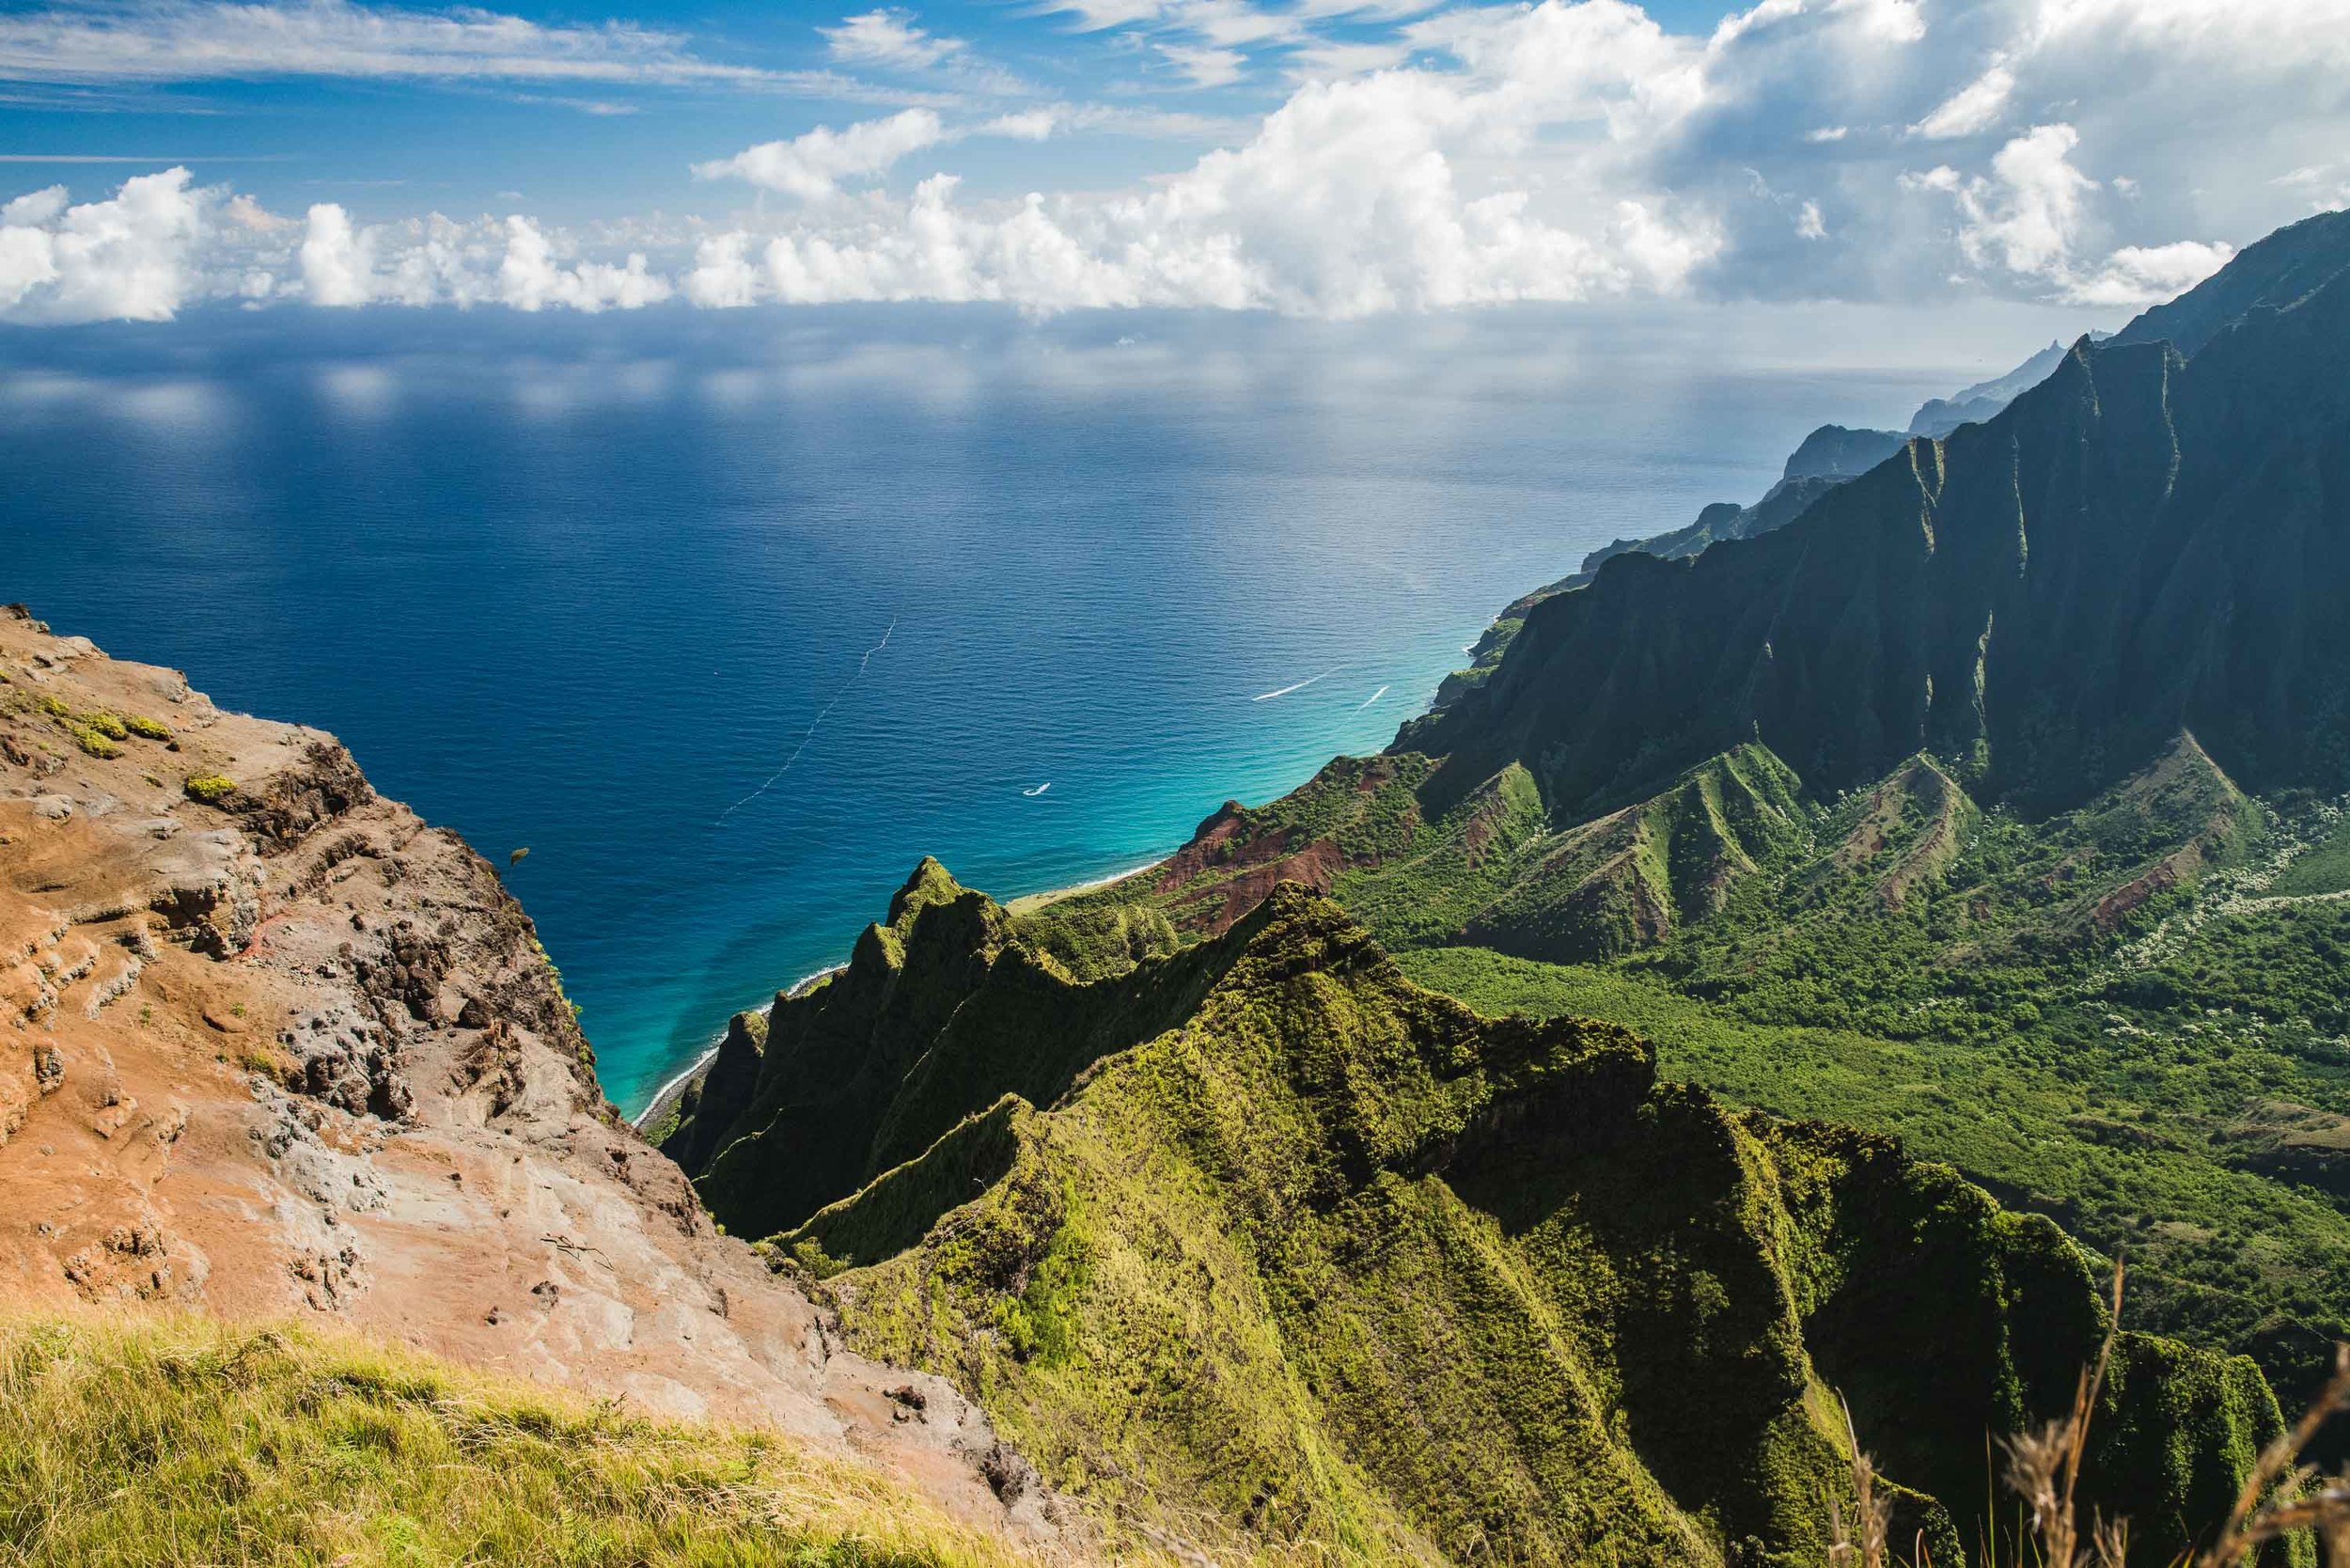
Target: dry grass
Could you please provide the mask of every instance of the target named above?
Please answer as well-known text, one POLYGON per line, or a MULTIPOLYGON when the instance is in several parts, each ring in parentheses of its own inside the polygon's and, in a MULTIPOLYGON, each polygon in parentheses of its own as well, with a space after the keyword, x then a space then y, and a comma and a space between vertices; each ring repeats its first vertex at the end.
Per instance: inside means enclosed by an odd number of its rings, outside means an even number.
MULTIPOLYGON (((1874 1461, 1860 1447, 1848 1404, 1842 1406, 1848 1442, 1855 1496, 1852 1520, 1848 1525, 1841 1499, 1830 1497, 1831 1545, 1829 1552, 1830 1568, 1885 1568, 1887 1558, 1887 1533, 1891 1513, 1890 1502, 1877 1496, 1874 1461)), ((1923 1558, 1922 1543, 1918 1556, 1923 1558)))
POLYGON ((758 1431, 660 1423, 345 1338, 288 1329, 237 1329, 195 1320, 156 1325, 51 1321, 0 1324, 0 1564, 334 1564, 793 1565, 797 1568, 997 1568, 1024 1560, 1000 1542, 957 1525, 879 1473, 758 1431))
POLYGON ((2031 1526, 2038 1542, 2043 1568, 2124 1568, 2127 1551, 2127 1521, 2093 1518, 2084 1535, 2075 1498, 2081 1466, 2086 1453, 2090 1424, 2106 1376, 2121 1318, 2124 1272, 2117 1262, 2112 1281, 2107 1330, 2094 1365, 2080 1372, 2071 1412, 2037 1431, 2007 1439, 2009 1485, 2029 1503, 2031 1526))
MULTIPOLYGON (((2332 1478, 2300 1463, 2300 1456, 2329 1419, 2350 1411, 2350 1345, 2337 1345, 2334 1375, 2310 1409, 2261 1453, 2212 1544, 2192 1559, 2192 1568, 2234 1568, 2270 1542, 2306 1534, 2321 1543, 2323 1562, 2350 1566, 2350 1468, 2332 1478)), ((2071 1412, 2036 1431, 2006 1439, 2009 1484, 2029 1506, 2034 1568, 2127 1568, 2128 1521, 2092 1516, 2084 1531, 2076 1500, 2076 1484, 2087 1450, 2090 1423, 2107 1371, 2121 1317, 2124 1273, 2118 1262, 2113 1274, 2107 1332, 2096 1360, 2080 1373, 2071 1412)), ((1855 1508, 1848 1525, 1841 1499, 1831 1499, 1830 1568, 1888 1568, 1885 1526, 1889 1510, 1876 1496, 1874 1467, 1854 1434, 1851 1444, 1855 1508)), ((1921 1541, 1910 1568, 1930 1568, 1921 1541)), ((1997 1547, 1984 1543, 1986 1568, 1998 1568, 1997 1547)), ((2171 1568, 2189 1568, 2184 1552, 2171 1568)))
POLYGON ((2300 1456, 2327 1419, 2350 1408, 2350 1345, 2337 1345, 2335 1370, 2324 1391, 2295 1425, 2264 1450, 2245 1484, 2217 1542, 2197 1560, 2197 1568, 2228 1568, 2268 1541, 2308 1531, 2323 1543, 2326 1562, 2350 1565, 2350 1471, 2329 1479, 2300 1464, 2300 1456))

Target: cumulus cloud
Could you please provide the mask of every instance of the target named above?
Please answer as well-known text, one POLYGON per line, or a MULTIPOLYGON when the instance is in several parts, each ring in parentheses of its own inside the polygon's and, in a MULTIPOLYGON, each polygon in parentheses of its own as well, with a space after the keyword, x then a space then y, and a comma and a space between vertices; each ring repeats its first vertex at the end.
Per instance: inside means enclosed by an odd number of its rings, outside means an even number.
POLYGON ((1041 142, 1048 139, 1067 118, 1058 108, 1046 107, 1001 116, 981 125, 976 133, 1021 141, 1041 142))
POLYGON ((556 306, 592 313, 608 308, 635 309, 668 299, 674 289, 665 278, 650 274, 646 255, 633 252, 620 266, 583 260, 568 267, 560 263, 546 234, 529 218, 518 215, 507 219, 507 249, 498 271, 498 294, 502 303, 529 313, 556 306))
POLYGON ((184 167, 128 179, 111 200, 69 206, 64 187, 51 187, 12 200, 0 210, 0 306, 27 319, 62 322, 109 319, 158 321, 173 318, 194 287, 193 257, 213 194, 197 191, 184 167))
POLYGON ((2171 296, 2216 272, 2233 253, 2225 243, 2186 241, 2153 246, 2122 246, 2096 262, 2079 255, 2090 228, 2089 200, 2099 187, 2070 162, 2080 137, 2070 124, 2040 125, 2005 144, 1993 158, 1989 175, 1966 179, 1946 165, 1905 178, 1913 189, 1943 193, 1953 200, 1962 220, 1956 236, 1959 249, 1970 266, 2047 285, 2059 297, 2086 305, 2138 306, 2171 296))
POLYGON ((910 12, 884 8, 845 18, 838 26, 818 28, 827 41, 832 57, 847 63, 901 70, 919 70, 933 66, 965 49, 964 40, 935 37, 915 24, 910 12))
POLYGON ((1912 129, 1914 133, 1931 139, 1946 139, 1980 133, 1997 124, 2015 87, 2014 75, 2003 66, 1996 65, 1936 107, 1912 129))
POLYGON ((2080 137, 2071 125, 2058 124, 2038 127, 2006 144, 1992 160, 1992 175, 1961 182, 1947 168, 1935 171, 1929 180, 1951 190, 1966 219, 1959 232, 1960 247, 1972 263, 2002 265, 2009 272, 2029 275, 2050 274, 2069 259, 2081 227, 2086 196, 2096 185, 2068 161, 2080 137))
POLYGON ((2234 254, 2228 244, 2187 241, 2152 247, 2126 246, 2115 251, 2092 272, 2067 279, 2064 297, 2084 305, 2138 307, 2175 296, 2217 272, 2234 254))
POLYGON ((840 180, 881 174, 907 154, 942 142, 947 133, 938 116, 928 109, 911 109, 885 118, 855 123, 838 132, 821 126, 795 138, 760 144, 726 159, 695 164, 693 173, 698 180, 738 178, 759 187, 813 201, 837 194, 840 180))
POLYGON ((337 203, 312 205, 307 213, 306 236, 297 256, 306 297, 313 304, 330 306, 349 306, 366 304, 375 297, 373 268, 374 235, 355 230, 346 211, 337 203))
MULTIPOLYGON (((823 31, 837 60, 950 67, 966 96, 760 144, 690 166, 698 178, 749 186, 748 210, 711 218, 564 229, 524 215, 361 222, 332 202, 291 223, 167 173, 81 208, 58 189, 32 192, 0 212, 0 311, 18 318, 167 312, 197 298, 504 305, 528 309, 912 299, 1005 301, 1034 311, 1122 306, 1238 307, 1327 315, 1654 293, 1931 300, 1952 287, 2115 309, 2187 287, 2245 240, 2350 189, 2350 0, 1757 0, 1703 33, 1674 32, 1625 0, 1432 6, 1417 0, 1073 0, 1062 14, 1087 27, 1134 29, 1129 58, 1202 51, 1198 81, 1280 82, 1265 51, 1293 72, 1278 102, 1242 123, 1170 113, 1146 97, 1110 108, 980 89, 969 50, 924 31, 909 10, 870 9, 823 31), (1036 145, 1140 132, 1184 134, 1215 149, 1120 189, 1073 189, 1027 173, 984 189, 957 180, 956 149, 981 135, 1036 145), (1316 31, 1331 16, 1353 17, 1343 46, 1316 31), (177 227, 154 216, 164 196, 188 209, 177 227)), ((383 10, 382 48, 409 70, 440 55, 577 60, 589 69, 662 70, 684 46, 664 36, 525 24, 491 12, 383 10)), ((70 16, 134 16, 158 36, 171 18, 220 12, 181 0, 117 0, 70 16)), ((302 27, 349 30, 354 7, 315 0, 302 27)))
POLYGON ((1674 42, 1635 8, 1603 2, 1452 19, 1424 35, 1462 62, 1460 71, 1405 70, 1302 86, 1240 147, 1209 153, 1188 170, 1142 190, 1101 197, 1032 196, 1015 204, 963 203, 951 176, 926 178, 903 205, 879 203, 756 241, 748 233, 706 244, 687 291, 704 302, 940 299, 1005 301, 1034 309, 1150 305, 1261 308, 1338 316, 1526 299, 1571 300, 1637 290, 1678 291, 1716 249, 1719 238, 1703 215, 1622 179, 1625 150, 1693 105, 1691 45, 1674 42), (1522 150, 1548 126, 1574 143, 1540 205, 1528 188, 1465 189, 1458 165, 1522 150))
POLYGON ((37 227, 52 224, 68 208, 69 187, 59 184, 34 191, 11 199, 0 208, 0 225, 8 227, 37 227))
POLYGON ((749 258, 752 237, 739 230, 731 233, 703 238, 697 246, 696 264, 685 279, 682 291, 691 303, 703 308, 734 308, 757 304, 761 285, 760 275, 749 258))

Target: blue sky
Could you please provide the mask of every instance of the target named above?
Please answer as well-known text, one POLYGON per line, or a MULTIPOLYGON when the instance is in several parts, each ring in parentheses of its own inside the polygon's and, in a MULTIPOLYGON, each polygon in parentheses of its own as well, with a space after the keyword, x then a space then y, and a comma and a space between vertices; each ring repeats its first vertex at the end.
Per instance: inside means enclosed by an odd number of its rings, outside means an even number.
POLYGON ((1655 0, 1480 4, 1453 0, 964 0, 890 8, 783 3, 439 6, 349 0, 19 0, 0 13, 0 316, 26 321, 160 318, 202 306, 484 305, 588 309, 866 300, 996 300, 1033 312, 1147 306, 1334 315, 1645 297, 2053 301, 2118 309, 2185 288, 2261 232, 2350 195, 2350 0, 1655 0))
MULTIPOLYGON (((1283 101, 1298 55, 1318 45, 1392 46, 1404 17, 1364 12, 1310 17, 1293 37, 1218 43, 1212 24, 1282 7, 1230 7, 1203 31, 1172 17, 1101 25, 1081 8, 974 0, 905 8, 817 7, 791 0, 722 0, 703 5, 649 2, 618 8, 513 3, 494 11, 556 32, 622 24, 671 35, 695 61, 769 73, 772 83, 585 81, 295 73, 178 79, 96 69, 80 80, 55 70, 0 86, 0 149, 13 163, 0 185, 105 183, 105 168, 78 159, 126 159, 140 167, 181 163, 286 210, 334 199, 359 215, 399 216, 421 204, 450 210, 505 210, 520 198, 550 217, 571 222, 677 203, 680 173, 693 162, 922 101, 1081 102, 1218 124, 1131 131, 1110 126, 1056 151, 1055 183, 1132 180, 1167 166, 1171 149, 1200 152, 1283 101), (863 34, 883 43, 905 36, 912 53, 901 61, 859 53, 848 19, 879 14, 891 24, 863 34), (1211 77, 1233 71, 1230 85, 1200 86, 1185 62, 1211 77), (934 66, 916 62, 950 43, 934 66)), ((981 146, 958 160, 974 190, 1023 191, 1035 181, 1036 161, 981 146)), ((1645 9, 1665 27, 1707 31, 1731 8, 1708 0, 1662 0, 1645 9)), ((7 6, 0 12, 20 20, 82 8, 7 6)), ((1139 8, 1109 0, 1098 15, 1139 8)))

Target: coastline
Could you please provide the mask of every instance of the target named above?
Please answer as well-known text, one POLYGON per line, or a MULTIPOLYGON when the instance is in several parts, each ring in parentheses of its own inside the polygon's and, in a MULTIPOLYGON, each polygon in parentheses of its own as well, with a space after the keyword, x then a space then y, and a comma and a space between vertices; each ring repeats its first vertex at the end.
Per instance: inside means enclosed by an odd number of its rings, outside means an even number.
MULTIPOLYGON (((714 1043, 683 1069, 663 1084, 642 1111, 629 1124, 640 1131, 652 1124, 682 1096, 685 1089, 701 1075, 714 1059, 720 1047, 714 1043)), ((848 966, 844 963, 831 965, 804 977, 788 989, 785 995, 796 998, 820 981, 844 970, 848 966)))
POLYGON ((1011 913, 1020 914, 1045 907, 1055 902, 1118 883, 1165 864, 1172 856, 1171 853, 1153 859, 1095 879, 1036 893, 1021 896, 1006 902, 1005 908, 1011 913))
MULTIPOLYGON (((690 1085, 705 1074, 720 1048, 715 1043, 661 1086, 641 1112, 629 1122, 638 1130, 656 1124, 690 1085)), ((1014 913, 1032 911, 1059 901, 1117 883, 1164 864, 1169 856, 1164 856, 1084 882, 1009 900, 1005 907, 1014 913)), ((822 980, 847 968, 844 963, 833 964, 800 979, 784 994, 796 998, 822 980)))

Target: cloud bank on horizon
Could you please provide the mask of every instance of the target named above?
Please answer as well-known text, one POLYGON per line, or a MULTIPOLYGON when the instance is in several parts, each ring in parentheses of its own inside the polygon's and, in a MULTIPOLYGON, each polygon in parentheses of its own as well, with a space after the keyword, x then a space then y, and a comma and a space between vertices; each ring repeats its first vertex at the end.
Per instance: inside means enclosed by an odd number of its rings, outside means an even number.
POLYGON ((708 59, 682 35, 649 25, 557 26, 478 9, 431 12, 333 0, 231 5, 141 0, 0 17, 0 81, 87 84, 310 76, 788 94, 899 106, 680 162, 676 196, 712 211, 558 224, 521 212, 457 218, 431 212, 363 223, 339 201, 283 212, 179 165, 137 172, 92 200, 47 184, 0 205, 0 318, 18 321, 158 321, 212 302, 605 309, 890 301, 996 301, 1034 312, 1140 306, 1259 309, 1335 318, 1497 304, 1657 296, 1923 300, 1961 293, 2128 307, 2188 288, 2273 225, 2350 197, 2350 0, 1766 0, 1680 31, 1624 0, 1442 6, 1411 0, 1058 0, 1055 36, 1113 39, 1160 74, 1088 101, 1042 87, 907 10, 879 9, 822 22, 821 67, 784 70, 708 59), (1067 149, 1104 134, 1196 142, 1165 171, 1097 185, 1067 149), (1277 95, 1251 118, 1167 108, 1168 97, 1269 76, 1277 95), (957 160, 982 156, 1021 182, 1016 195, 967 191, 957 160))

